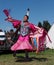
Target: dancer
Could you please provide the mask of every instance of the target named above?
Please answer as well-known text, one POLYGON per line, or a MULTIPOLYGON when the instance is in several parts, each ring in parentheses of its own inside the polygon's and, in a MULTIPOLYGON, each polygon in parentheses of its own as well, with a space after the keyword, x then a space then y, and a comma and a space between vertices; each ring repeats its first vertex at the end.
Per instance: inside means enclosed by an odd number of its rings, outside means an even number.
POLYGON ((13 24, 14 28, 20 27, 20 35, 17 41, 11 48, 12 51, 21 50, 25 50, 26 54, 26 58, 28 58, 28 51, 32 51, 33 49, 33 48, 29 41, 30 35, 31 30, 33 33, 39 29, 37 27, 36 29, 32 23, 29 23, 28 18, 29 20, 29 9, 27 9, 27 14, 24 16, 23 21, 17 20, 12 18, 9 14, 7 16, 8 11, 7 10, 7 14, 5 10, 4 11, 5 15, 6 13, 7 19, 4 20, 11 22, 13 24))

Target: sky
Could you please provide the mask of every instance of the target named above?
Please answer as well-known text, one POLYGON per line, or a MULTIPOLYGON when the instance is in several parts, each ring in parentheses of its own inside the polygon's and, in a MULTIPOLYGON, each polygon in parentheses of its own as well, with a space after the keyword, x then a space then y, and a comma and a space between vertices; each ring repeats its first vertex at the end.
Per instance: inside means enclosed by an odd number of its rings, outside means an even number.
POLYGON ((26 13, 27 8, 30 8, 30 12, 29 21, 32 23, 37 25, 39 21, 42 22, 45 20, 48 20, 51 25, 54 23, 54 0, 0 0, 0 29, 2 29, 4 31, 5 30, 9 31, 10 29, 14 29, 12 25, 13 24, 4 20, 6 17, 4 13, 3 12, 4 9, 10 9, 11 11, 10 12, 10 16, 11 14, 12 18, 19 20, 23 20, 23 18, 26 13))

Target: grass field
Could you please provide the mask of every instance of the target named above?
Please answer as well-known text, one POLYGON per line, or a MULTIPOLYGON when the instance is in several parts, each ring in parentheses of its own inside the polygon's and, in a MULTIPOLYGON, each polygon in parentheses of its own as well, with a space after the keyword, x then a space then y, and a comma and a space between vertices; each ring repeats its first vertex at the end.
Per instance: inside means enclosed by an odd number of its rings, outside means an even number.
MULTIPOLYGON (((13 57, 12 53, 6 54, 0 54, 0 65, 54 65, 54 50, 45 50, 45 51, 38 54, 34 53, 36 52, 31 52, 30 51, 29 56, 31 60, 30 61, 26 61, 25 58, 24 60, 25 54, 23 53, 18 54, 17 52, 17 57, 13 57), (18 57, 22 56, 21 57, 21 58, 18 57), (17 62, 15 61, 18 60, 17 62)), ((8 52, 8 51, 7 50, 7 52, 8 52)))

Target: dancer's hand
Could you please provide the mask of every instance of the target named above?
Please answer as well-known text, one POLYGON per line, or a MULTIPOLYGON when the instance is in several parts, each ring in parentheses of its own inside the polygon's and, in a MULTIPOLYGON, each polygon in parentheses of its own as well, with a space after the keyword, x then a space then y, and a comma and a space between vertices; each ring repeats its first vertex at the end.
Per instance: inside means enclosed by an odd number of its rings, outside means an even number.
POLYGON ((11 16, 7 16, 9 17, 4 20, 7 21, 12 22, 13 20, 11 16))

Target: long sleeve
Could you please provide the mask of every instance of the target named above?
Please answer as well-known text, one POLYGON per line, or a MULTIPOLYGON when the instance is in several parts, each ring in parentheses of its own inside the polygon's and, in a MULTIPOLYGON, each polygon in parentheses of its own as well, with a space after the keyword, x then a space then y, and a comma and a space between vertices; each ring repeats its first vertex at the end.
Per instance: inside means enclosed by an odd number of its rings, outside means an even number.
POLYGON ((4 20, 10 22, 13 24, 14 28, 17 28, 18 26, 19 24, 20 26, 21 22, 20 20, 12 19, 12 17, 7 16, 9 17, 4 20))
POLYGON ((16 28, 18 27, 19 24, 20 26, 21 22, 20 20, 16 20, 14 18, 12 23, 15 29, 16 28))

